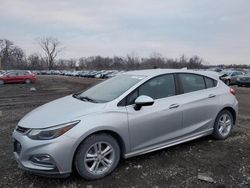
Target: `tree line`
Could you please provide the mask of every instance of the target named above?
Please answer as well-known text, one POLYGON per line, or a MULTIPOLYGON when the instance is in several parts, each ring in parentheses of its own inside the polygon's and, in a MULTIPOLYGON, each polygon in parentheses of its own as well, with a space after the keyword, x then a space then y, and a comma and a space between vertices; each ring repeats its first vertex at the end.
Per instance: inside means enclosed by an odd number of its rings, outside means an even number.
MULTIPOLYGON (((183 55, 181 57, 173 59, 164 57, 160 54, 154 53, 149 57, 146 58, 140 57, 134 54, 130 54, 124 57, 115 56, 113 57, 106 57, 98 56, 82 57, 78 59, 56 59, 58 55, 63 49, 61 43, 58 39, 50 37, 46 37, 44 38, 40 38, 37 42, 43 51, 44 55, 38 53, 34 53, 27 56, 24 51, 20 47, 16 46, 13 42, 7 39, 0 39, 0 51, 1 69, 9 70, 12 69, 39 70, 75 70, 73 69, 82 70, 133 70, 140 69, 163 68, 181 68, 186 67, 190 69, 196 69, 207 68, 208 64, 203 61, 199 56, 187 57, 183 55)), ((228 65, 228 67, 233 68, 250 68, 250 66, 244 65, 228 65)))

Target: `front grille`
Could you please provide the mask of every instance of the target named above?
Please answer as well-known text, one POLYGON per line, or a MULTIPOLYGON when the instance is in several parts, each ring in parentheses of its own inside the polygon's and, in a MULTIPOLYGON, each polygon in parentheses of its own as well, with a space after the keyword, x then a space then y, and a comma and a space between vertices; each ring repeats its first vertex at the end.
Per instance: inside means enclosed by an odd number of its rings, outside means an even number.
POLYGON ((21 149, 22 147, 20 143, 20 141, 19 143, 16 139, 14 142, 14 152, 17 152, 15 153, 20 154, 21 153, 21 149))
POLYGON ((17 132, 22 133, 24 134, 30 130, 29 128, 26 128, 18 126, 17 125, 16 130, 17 132))
POLYGON ((250 81, 250 78, 246 77, 244 77, 239 79, 242 81, 250 81))

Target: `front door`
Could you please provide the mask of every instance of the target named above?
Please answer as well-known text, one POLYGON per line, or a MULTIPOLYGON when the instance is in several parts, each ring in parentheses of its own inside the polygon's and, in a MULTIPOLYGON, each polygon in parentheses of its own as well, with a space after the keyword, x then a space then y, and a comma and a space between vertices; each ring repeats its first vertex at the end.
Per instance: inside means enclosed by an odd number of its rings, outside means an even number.
POLYGON ((131 152, 138 150, 156 146, 181 135, 182 130, 182 111, 181 106, 178 105, 179 96, 176 95, 175 82, 173 74, 167 74, 160 76, 156 77, 148 81, 131 93, 127 100, 129 104, 126 106, 128 115, 131 148, 131 152), (155 100, 153 106, 144 106, 138 111, 134 109, 134 100, 141 95, 146 95, 151 97, 155 100))
POLYGON ((5 78, 5 82, 7 83, 11 83, 16 82, 17 78, 18 80, 17 72, 11 72, 7 74, 5 78))

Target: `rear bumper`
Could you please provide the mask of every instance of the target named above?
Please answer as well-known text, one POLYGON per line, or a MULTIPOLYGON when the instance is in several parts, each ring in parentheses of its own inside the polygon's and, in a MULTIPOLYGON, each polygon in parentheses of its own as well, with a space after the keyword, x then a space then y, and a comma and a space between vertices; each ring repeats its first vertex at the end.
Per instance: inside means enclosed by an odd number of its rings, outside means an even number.
POLYGON ((234 124, 237 125, 238 119, 239 114, 238 116, 239 113, 239 104, 237 99, 235 99, 235 114, 236 112, 235 116, 235 120, 234 124))

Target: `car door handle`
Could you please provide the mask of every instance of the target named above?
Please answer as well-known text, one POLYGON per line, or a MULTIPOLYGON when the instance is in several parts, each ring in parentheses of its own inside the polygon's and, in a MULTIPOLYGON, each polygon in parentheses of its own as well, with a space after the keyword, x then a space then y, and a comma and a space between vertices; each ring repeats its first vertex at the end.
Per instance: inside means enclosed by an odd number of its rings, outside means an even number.
POLYGON ((169 107, 169 109, 178 108, 179 106, 179 104, 171 104, 169 107))
POLYGON ((208 98, 213 98, 217 96, 214 94, 209 94, 208 98))

